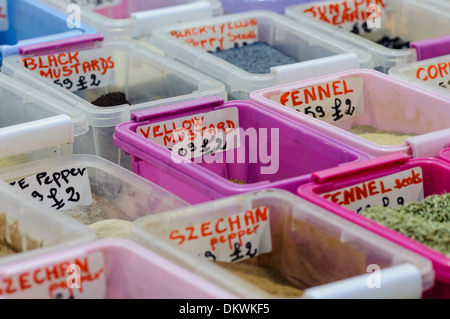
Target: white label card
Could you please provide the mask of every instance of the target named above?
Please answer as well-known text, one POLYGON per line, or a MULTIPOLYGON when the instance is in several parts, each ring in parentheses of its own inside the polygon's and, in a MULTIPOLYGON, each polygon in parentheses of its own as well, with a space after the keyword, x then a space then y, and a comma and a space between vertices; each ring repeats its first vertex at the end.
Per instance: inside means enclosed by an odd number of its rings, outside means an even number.
POLYGON ((239 110, 235 107, 231 107, 205 113, 197 114, 137 127, 136 133, 170 150, 187 159, 209 155, 215 153, 219 153, 230 149, 239 148, 240 144, 239 115, 239 110))
POLYGON ((416 78, 423 81, 428 84, 433 85, 439 86, 450 90, 450 61, 440 62, 441 63, 432 64, 417 68, 416 70, 412 70, 415 74, 416 78))
POLYGON ((0 0, 0 31, 5 31, 9 30, 9 24, 8 7, 7 0, 0 0))
POLYGON ((412 202, 418 202, 424 199, 423 179, 422 170, 419 166, 400 172, 340 189, 332 192, 321 194, 321 196, 353 211, 358 213, 370 206, 376 205, 393 208, 412 202))
POLYGON ((201 26, 184 29, 174 30, 170 32, 171 35, 195 47, 199 47, 207 51, 213 51, 230 49, 238 46, 242 46, 244 43, 249 44, 256 42, 258 39, 258 20, 255 18, 247 18, 247 19, 231 21, 213 25, 205 26, 201 26))
POLYGON ((92 88, 105 87, 114 84, 115 78, 114 72, 115 68, 115 64, 112 55, 105 54, 101 48, 92 50, 69 52, 32 57, 28 57, 23 59, 24 66, 30 70, 39 74, 39 75, 52 81, 57 85, 70 91, 75 91, 86 90, 92 88))
POLYGON ((364 89, 363 78, 359 77, 352 77, 327 83, 296 89, 287 92, 271 95, 269 99, 300 112, 328 123, 331 123, 360 116, 364 114, 364 89))
POLYGON ((78 206, 92 205, 92 197, 87 168, 74 165, 61 167, 33 175, 14 181, 10 182, 10 185, 26 193, 30 196, 57 210, 66 210, 78 206))
POLYGON ((266 206, 261 206, 252 210, 220 218, 199 224, 189 225, 183 228, 179 228, 170 232, 169 236, 170 240, 194 255, 215 261, 234 262, 251 258, 272 251, 272 246, 270 228, 270 223, 269 208, 266 206))
POLYGON ((71 3, 79 5, 82 7, 92 9, 98 9, 110 7, 118 5, 120 5, 122 0, 71 0, 71 3))
POLYGON ((36 268, 32 268, 17 275, 2 278, 0 281, 0 295, 8 299, 106 299, 106 280, 104 258, 103 253, 96 252, 89 255, 65 261, 36 268))

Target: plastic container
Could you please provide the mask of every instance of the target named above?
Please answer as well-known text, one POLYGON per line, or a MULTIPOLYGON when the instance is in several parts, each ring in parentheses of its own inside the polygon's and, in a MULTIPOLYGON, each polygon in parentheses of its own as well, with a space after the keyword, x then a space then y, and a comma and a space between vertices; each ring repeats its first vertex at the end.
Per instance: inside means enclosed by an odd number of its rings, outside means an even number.
POLYGON ((217 79, 225 84, 229 95, 229 99, 244 100, 248 99, 250 92, 259 89, 325 74, 356 68, 372 68, 373 64, 370 54, 362 50, 354 49, 349 45, 337 41, 333 38, 319 32, 315 32, 311 29, 298 26, 290 19, 274 12, 261 10, 226 15, 204 20, 162 27, 154 30, 151 37, 143 39, 172 58, 194 67, 200 71, 217 79), (264 51, 258 51, 245 54, 240 58, 226 60, 211 53, 219 49, 226 53, 230 49, 237 46, 239 50, 245 50, 244 45, 261 44, 267 45, 264 51), (244 62, 249 65, 237 65, 244 62))
POLYGON ((242 298, 312 298, 316 299, 371 298, 420 298, 423 291, 429 290, 434 285, 434 275, 430 261, 337 216, 291 193, 281 190, 268 189, 252 193, 243 194, 161 214, 145 217, 136 221, 132 234, 133 240, 207 279, 242 298), (257 283, 267 283, 267 278, 259 273, 258 267, 269 267, 280 273, 289 284, 303 291, 288 292, 280 296, 232 273, 228 268, 214 262, 220 262, 227 264, 244 264, 257 267, 248 272, 258 274, 257 283), (232 249, 237 247, 243 247, 239 255, 232 249), (192 239, 186 236, 192 229, 192 239), (186 235, 185 241, 180 243, 180 238, 186 235), (249 250, 253 254, 246 255, 249 250))
POLYGON ((450 54, 443 56, 424 60, 401 66, 392 67, 389 71, 389 75, 407 82, 426 90, 428 90, 441 95, 450 100, 450 54))
POLYGON ((0 17, 0 37, 1 41, 0 52, 0 66, 4 58, 8 56, 17 54, 19 46, 21 46, 74 37, 96 33, 95 29, 83 23, 75 24, 68 24, 68 18, 67 14, 63 14, 38 1, 32 0, 2 0, 2 11, 0 17))
MULTIPOLYGON (((89 123, 89 132, 75 144, 73 152, 77 154, 91 154, 99 156, 130 169, 129 157, 123 155, 113 143, 112 138, 116 124, 129 121, 131 112, 144 109, 155 108, 165 105, 207 96, 227 96, 224 84, 189 67, 158 54, 131 40, 101 42, 103 38, 100 34, 64 41, 20 48, 22 55, 7 58, 2 68, 2 72, 44 92, 49 96, 54 97, 70 107, 85 113, 89 123), (107 94, 116 92, 124 93, 126 101, 116 102, 127 104, 116 106, 99 106, 92 104, 94 100, 107 94), (64 78, 66 64, 56 67, 46 68, 55 57, 65 63, 76 66, 78 62, 88 63, 87 67, 76 71, 75 66, 71 75, 64 78), (45 79, 39 72, 48 72, 50 68, 54 72, 45 79), (28 70, 23 64, 27 60, 28 70), (78 85, 85 83, 84 88, 78 85), (57 72, 61 72, 59 79, 57 72)), ((109 101, 101 105, 117 104, 109 101)))
POLYGON ((366 2, 337 0, 324 2, 322 1, 290 6, 286 8, 285 14, 305 28, 311 28, 324 31, 332 37, 353 45, 372 54, 375 69, 387 74, 391 67, 407 64, 421 59, 421 56, 434 57, 445 54, 450 54, 450 39, 448 32, 450 25, 450 12, 442 9, 425 0, 380 0, 368 2, 372 6, 368 8, 366 2), (404 48, 399 42, 396 50, 378 43, 385 35, 392 39, 399 37, 405 44, 404 48))
POLYGON ((130 121, 117 125, 113 143, 131 156, 132 171, 159 185, 192 204, 198 203, 236 194, 268 188, 280 188, 294 192, 298 183, 309 182, 310 174, 314 171, 345 164, 349 162, 367 159, 368 156, 307 127, 250 101, 233 101, 225 102, 221 97, 211 97, 181 103, 157 109, 142 111, 133 113, 130 121), (221 124, 228 133, 224 136, 213 132, 209 135, 207 130, 188 146, 178 142, 178 136, 169 143, 160 142, 171 136, 169 129, 177 128, 188 120, 203 117, 202 128, 214 126, 220 129, 221 124), (180 152, 180 149, 197 148, 193 153, 180 152), (230 180, 238 180, 239 184, 230 180))
POLYGON ((110 239, 108 240, 101 240, 56 252, 47 254, 24 261, 0 267, 0 277, 2 282, 14 282, 13 288, 14 292, 8 293, 3 289, 4 293, 0 298, 9 299, 124 299, 231 299, 236 297, 194 273, 168 260, 129 240, 123 239, 110 239), (100 274, 93 281, 83 282, 80 286, 69 289, 67 285, 63 288, 53 289, 53 284, 68 280, 71 282, 68 274, 58 272, 49 279, 43 276, 48 270, 67 268, 68 264, 80 265, 81 275, 94 274, 100 274), (20 289, 19 280, 28 277, 21 274, 37 274, 26 279, 27 289, 20 289))
MULTIPOLYGON (((445 194, 449 188, 448 182, 450 170, 448 149, 442 151, 440 158, 418 158, 412 159, 403 153, 397 153, 340 168, 321 171, 313 174, 310 182, 299 186, 298 191, 299 196, 326 209, 340 217, 344 218, 392 241, 432 261, 436 277, 436 283, 433 289, 426 294, 425 298, 443 298, 448 299, 450 295, 450 278, 449 257, 414 240, 356 213, 358 207, 363 207, 367 204, 373 205, 380 204, 380 194, 376 196, 375 192, 381 190, 381 182, 383 182, 385 191, 382 195, 387 198, 389 203, 395 203, 397 198, 403 197, 404 203, 420 201, 420 196, 407 195, 421 191, 423 198, 435 194, 445 194), (344 193, 343 189, 364 183, 368 184, 375 181, 374 195, 366 197, 367 199, 360 201, 349 199, 349 203, 354 206, 341 205, 325 198, 324 194, 336 194, 338 190, 344 193), (413 177, 414 173, 418 178, 413 179, 421 183, 411 184, 401 189, 393 188, 394 180, 404 181, 405 176, 413 177), (400 173, 406 176, 394 175, 400 173)), ((337 201, 340 203, 340 196, 337 201)))
POLYGON ((250 100, 278 112, 328 136, 374 157, 403 151, 413 157, 436 157, 443 148, 448 147, 450 140, 450 136, 448 110, 450 106, 450 100, 445 97, 409 84, 377 71, 373 70, 350 70, 316 78, 260 90, 251 93, 250 100), (368 129, 365 125, 376 129, 375 136, 363 135, 368 129), (399 132, 407 135, 400 138, 379 130, 399 132))
POLYGON ((284 14, 286 7, 295 4, 311 2, 310 0, 221 0, 225 14, 249 11, 252 10, 268 10, 273 11, 280 14, 284 14))
POLYGON ((63 103, 42 93, 35 89, 17 80, 0 73, 0 151, 0 168, 40 159, 72 154, 73 147, 89 130, 88 122, 84 113, 76 109, 72 109, 63 103))
POLYGON ((36 161, 0 170, 0 179, 9 183, 14 183, 14 187, 28 195, 29 202, 42 201, 56 215, 67 215, 95 230, 97 239, 115 237, 122 237, 127 238, 131 229, 131 222, 140 217, 152 214, 160 213, 177 208, 186 207, 188 203, 145 179, 118 165, 97 156, 76 154, 78 155, 65 156, 55 159, 36 161), (119 220, 115 224, 110 220, 119 220))
POLYGON ((0 200, 1 204, 0 217, 1 237, 0 246, 0 265, 11 264, 18 261, 32 258, 45 253, 55 251, 89 242, 95 240, 95 232, 73 219, 63 216, 58 216, 54 215, 52 210, 46 207, 41 203, 32 201, 6 183, 2 181, 0 183, 0 200))
POLYGON ((68 0, 40 0, 61 12, 65 12, 75 10, 72 6, 78 4, 80 12, 84 22, 94 27, 109 40, 114 39, 138 39, 144 36, 150 35, 153 29, 162 25, 167 25, 187 21, 192 21, 204 19, 223 14, 222 2, 218 0, 171 0, 167 1, 159 0, 114 0, 97 4, 96 1, 68 0))

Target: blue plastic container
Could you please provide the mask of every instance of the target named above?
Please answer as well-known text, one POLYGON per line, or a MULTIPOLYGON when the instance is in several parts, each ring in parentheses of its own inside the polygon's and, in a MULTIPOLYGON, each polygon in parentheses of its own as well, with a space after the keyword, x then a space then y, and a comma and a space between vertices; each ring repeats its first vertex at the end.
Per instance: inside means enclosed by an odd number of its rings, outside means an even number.
POLYGON ((0 66, 4 57, 17 54, 19 46, 34 44, 50 41, 64 39, 77 36, 96 33, 95 29, 82 23, 78 26, 73 17, 59 12, 43 4, 36 0, 4 0, 0 2, 1 11, 0 14, 0 66), (69 27, 73 25, 73 28, 69 27))

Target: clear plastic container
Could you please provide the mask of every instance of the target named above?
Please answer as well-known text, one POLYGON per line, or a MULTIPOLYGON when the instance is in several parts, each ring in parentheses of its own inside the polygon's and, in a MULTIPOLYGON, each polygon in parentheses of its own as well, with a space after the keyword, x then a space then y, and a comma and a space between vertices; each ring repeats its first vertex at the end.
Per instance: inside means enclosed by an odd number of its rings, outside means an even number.
POLYGON ((63 103, 17 80, 0 73, 0 162, 0 168, 40 159, 72 154, 73 146, 88 132, 89 126, 84 112, 71 108, 63 103))
POLYGON ((316 78, 260 90, 251 93, 250 100, 282 114, 353 148, 375 157, 402 151, 413 157, 436 157, 443 148, 448 147, 450 141, 449 114, 450 100, 444 96, 423 89, 374 70, 350 70, 316 78), (338 112, 331 108, 338 105, 338 112), (349 110, 351 115, 345 114, 349 110))
POLYGON ((251 193, 247 193, 157 215, 145 217, 136 221, 131 237, 136 242, 192 271, 242 298, 331 298, 335 299, 352 298, 421 298, 422 292, 434 287, 434 273, 429 260, 343 219, 291 193, 281 190, 270 189, 251 193), (237 267, 250 267, 252 273, 260 274, 260 267, 266 267, 279 272, 284 279, 290 281, 280 286, 281 296, 272 292, 272 283, 261 274, 253 283, 231 272, 228 267, 232 264, 237 267), (239 258, 233 261, 219 258, 219 254, 237 256, 232 248, 243 247, 239 258), (286 285, 294 287, 301 291, 283 291, 286 285), (180 243, 180 238, 191 230, 191 236, 180 243), (265 282, 267 290, 257 284, 265 282), (251 257, 244 257, 248 251, 251 251, 251 257), (262 246, 268 242, 268 248, 263 250, 262 246), (260 249, 258 254, 254 255, 256 249, 260 249), (216 264, 219 260, 224 264, 216 264), (374 276, 379 276, 379 282, 374 276))
POLYGON ((89 229, 84 225, 73 219, 65 216, 56 216, 53 211, 40 203, 30 200, 23 194, 15 190, 5 182, 0 181, 0 200, 1 204, 0 213, 0 234, 1 238, 0 243, 0 265, 11 264, 18 261, 28 259, 45 253, 75 246, 92 241, 96 238, 93 230, 89 229))
MULTIPOLYGON (((355 68, 372 68, 373 64, 372 57, 364 50, 353 49, 352 46, 338 41, 326 34, 314 31, 310 28, 298 26, 290 19, 274 12, 265 10, 259 10, 225 15, 204 20, 162 27, 154 30, 152 36, 143 39, 172 58, 194 67, 200 71, 217 79, 226 85, 229 99, 247 100, 251 91, 293 81, 355 68), (242 52, 242 56, 227 60, 214 54, 218 48, 225 54, 231 49, 245 50, 245 45, 265 45, 265 47, 250 53, 242 52), (244 62, 248 65, 238 65, 244 62)), ((230 58, 234 57, 230 52, 230 58)))
MULTIPOLYGON (((198 98, 218 95, 227 98, 224 84, 187 66, 152 51, 132 40, 126 40, 102 42, 102 36, 96 35, 46 44, 20 48, 22 55, 6 58, 2 69, 3 73, 40 90, 70 107, 84 112, 89 122, 89 133, 82 135, 83 139, 74 144, 74 154, 91 154, 99 156, 130 169, 129 157, 124 155, 113 143, 112 136, 116 125, 129 120, 131 112, 198 98), (72 63, 76 66, 78 61, 92 65, 102 66, 101 72, 96 69, 80 69, 69 77, 51 78, 41 77, 38 71, 40 58, 60 57, 64 63, 70 60, 66 57, 78 54, 72 63), (126 101, 120 100, 116 103, 126 104, 113 106, 116 102, 103 103, 99 106, 92 104, 97 98, 116 92, 124 93, 126 101), (82 77, 87 79, 87 89, 78 90, 82 77), (24 65, 24 58, 27 63, 29 70, 24 65)), ((55 73, 68 65, 51 68, 55 73)), ((49 68, 39 69, 46 72, 49 68)))
POLYGON ((133 221, 140 217, 188 206, 189 204, 158 186, 122 167, 98 156, 77 154, 53 159, 36 161, 0 170, 0 179, 9 183, 14 183, 15 188, 27 194, 30 203, 41 202, 46 205, 56 215, 66 215, 95 230, 97 239, 108 238, 128 237, 133 221))
MULTIPOLYGON (((372 54, 375 69, 385 73, 392 67, 417 61, 420 54, 414 46, 407 46, 423 41, 433 39, 438 42, 449 55, 449 40, 442 38, 449 35, 450 23, 450 12, 442 9, 425 0, 379 0, 370 2, 371 7, 367 7, 366 2, 337 0, 324 2, 322 1, 290 6, 286 8, 286 15, 304 27, 324 31, 332 37, 353 45, 372 54), (400 40, 393 49, 380 43, 376 43, 385 36, 394 39, 399 36, 400 40), (403 47, 401 41, 406 45, 403 47)), ((427 55, 432 55, 434 48, 424 45, 419 48, 427 55)))
POLYGON ((152 299, 232 299, 237 297, 220 287, 214 285, 204 278, 151 251, 132 241, 124 239, 112 239, 108 240, 100 240, 33 258, 0 267, 0 279, 2 283, 7 282, 14 283, 11 290, 3 289, 3 294, 0 298, 10 299, 152 299), (74 287, 70 290, 67 286, 54 290, 53 285, 67 279, 71 273, 66 274, 58 272, 49 278, 45 278, 45 272, 54 269, 65 269, 69 264, 80 265, 81 275, 100 275, 90 282, 83 282, 80 288, 74 287), (18 284, 21 277, 24 285, 18 284), (36 274, 30 276, 25 274, 36 274))
MULTIPOLYGON (((359 208, 367 205, 382 205, 378 196, 383 196, 388 199, 382 202, 387 204, 399 202, 398 198, 402 198, 404 204, 415 202, 432 195, 441 195, 447 193, 449 188, 450 160, 449 149, 444 149, 438 158, 409 158, 405 153, 396 153, 341 168, 339 170, 333 169, 317 172, 312 177, 311 182, 299 186, 298 191, 299 196, 335 214, 339 217, 346 219, 410 250, 432 261, 436 279, 435 286, 424 295, 425 298, 443 298, 448 299, 450 295, 450 257, 394 230, 384 226, 357 213, 359 208), (366 200, 358 201, 354 198, 349 197, 347 204, 343 194, 348 190, 359 188, 363 189, 366 185, 371 185, 373 195, 362 197, 366 200), (409 198, 410 194, 416 193, 417 187, 422 193, 422 197, 418 196, 409 198), (400 188, 394 187, 398 181, 402 181, 402 185, 408 185, 400 188), (336 197, 337 201, 331 200, 339 192, 341 197, 336 197), (331 194, 330 199, 325 198, 324 194, 331 194), (401 177, 395 174, 406 174, 401 177), (412 177, 415 173, 416 177, 412 177), (414 184, 410 181, 414 180, 414 184)), ((424 231, 423 238, 432 242, 432 236, 428 236, 424 231)), ((441 242, 446 243, 444 237, 441 242)), ((405 230, 409 227, 404 224, 405 230)), ((417 214, 421 211, 417 208, 417 214)))
POLYGON ((117 125, 113 143, 131 156, 132 171, 170 191, 190 203, 194 204, 241 193, 268 188, 280 188, 294 192, 298 184, 309 181, 310 174, 315 171, 369 158, 366 154, 358 151, 260 105, 249 101, 231 101, 225 102, 220 96, 189 101, 161 108, 133 113, 131 121, 117 125), (165 140, 173 127, 171 123, 187 123, 187 118, 201 118, 205 119, 201 126, 209 129, 212 125, 220 128, 221 123, 226 123, 227 137, 205 131, 200 138, 187 147, 197 149, 192 156, 179 151, 185 147, 174 139, 173 144, 159 144, 160 140, 152 138, 154 134, 165 140), (146 131, 154 133, 145 137, 146 131), (231 133, 230 127, 234 127, 232 136, 231 133), (164 131, 168 132, 163 136, 164 131))
POLYGON ((443 56, 424 60, 401 66, 392 67, 389 71, 389 75, 402 80, 416 86, 443 96, 450 100, 450 54, 443 56))
POLYGON ((67 22, 68 16, 55 10, 39 1, 33 0, 2 0, 2 11, 0 15, 0 66, 4 57, 17 54, 19 46, 40 43, 61 39, 64 39, 83 35, 96 33, 96 30, 90 26, 83 23, 71 26, 67 22))
POLYGON ((114 0, 98 4, 94 1, 74 0, 40 0, 48 5, 62 12, 72 11, 74 7, 78 3, 80 12, 84 22, 96 28, 99 32, 103 34, 107 40, 116 39, 136 39, 150 35, 153 29, 162 25, 172 24, 187 21, 192 21, 204 19, 223 14, 222 2, 218 0, 136 0, 114 0))

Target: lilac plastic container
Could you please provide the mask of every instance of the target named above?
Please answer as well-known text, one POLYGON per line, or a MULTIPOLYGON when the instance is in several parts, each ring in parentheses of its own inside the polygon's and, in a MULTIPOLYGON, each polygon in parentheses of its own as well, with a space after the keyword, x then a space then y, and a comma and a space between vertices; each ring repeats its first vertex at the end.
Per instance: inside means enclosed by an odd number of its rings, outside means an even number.
POLYGON ((70 297, 70 290, 67 286, 57 289, 50 288, 56 283, 71 281, 68 277, 71 272, 64 274, 61 269, 65 270, 69 264, 81 265, 81 275, 90 274, 97 279, 86 283, 82 282, 82 289, 73 288, 73 298, 106 299, 212 299, 223 298, 230 299, 237 298, 232 294, 201 277, 169 260, 134 242, 126 239, 110 239, 96 241, 91 243, 25 260, 20 262, 0 267, 0 277, 2 285, 6 282, 12 282, 10 291, 16 290, 16 294, 8 293, 6 288, 0 299, 30 299, 65 299, 70 297), (17 293, 26 293, 18 296, 17 293))
POLYGON ((269 188, 280 188, 295 193, 298 185, 309 181, 312 172, 341 165, 350 162, 364 160, 370 157, 360 152, 273 111, 250 101, 234 101, 226 102, 220 97, 209 97, 158 108, 132 113, 131 121, 117 125, 113 139, 114 144, 131 156, 132 171, 150 180, 190 203, 194 204, 232 195, 269 188), (184 117, 225 110, 237 112, 239 126, 241 133, 239 147, 228 149, 223 152, 204 156, 180 163, 180 157, 166 148, 138 134, 136 129, 141 126, 184 117), (248 184, 236 184, 229 180, 233 178, 246 182, 248 184), (265 133, 251 135, 252 131, 263 132, 267 129, 265 133), (246 159, 238 158, 243 152, 246 159), (216 154, 221 155, 215 159, 216 154))
POLYGON ((310 0, 221 0, 225 15, 229 13, 243 12, 253 10, 268 10, 276 12, 280 14, 284 14, 286 7, 302 3, 307 3, 312 1, 310 0))
MULTIPOLYGON (((424 293, 423 298, 450 298, 450 257, 426 246, 412 239, 367 218, 331 200, 324 198, 322 194, 339 192, 344 188, 365 182, 366 185, 377 179, 396 173, 413 169, 417 172, 421 168, 423 183, 423 194, 424 198, 431 195, 447 193, 450 188, 450 149, 444 149, 438 158, 416 158, 412 159, 404 153, 396 153, 339 168, 326 170, 312 174, 311 182, 300 185, 297 191, 299 196, 348 220, 409 249, 414 252, 427 258, 432 261, 436 279, 434 287, 424 293)), ((396 198, 390 193, 386 193, 390 201, 396 198)), ((408 191, 404 189, 401 194, 406 197, 408 191)), ((375 190, 380 192, 380 186, 375 190)))

